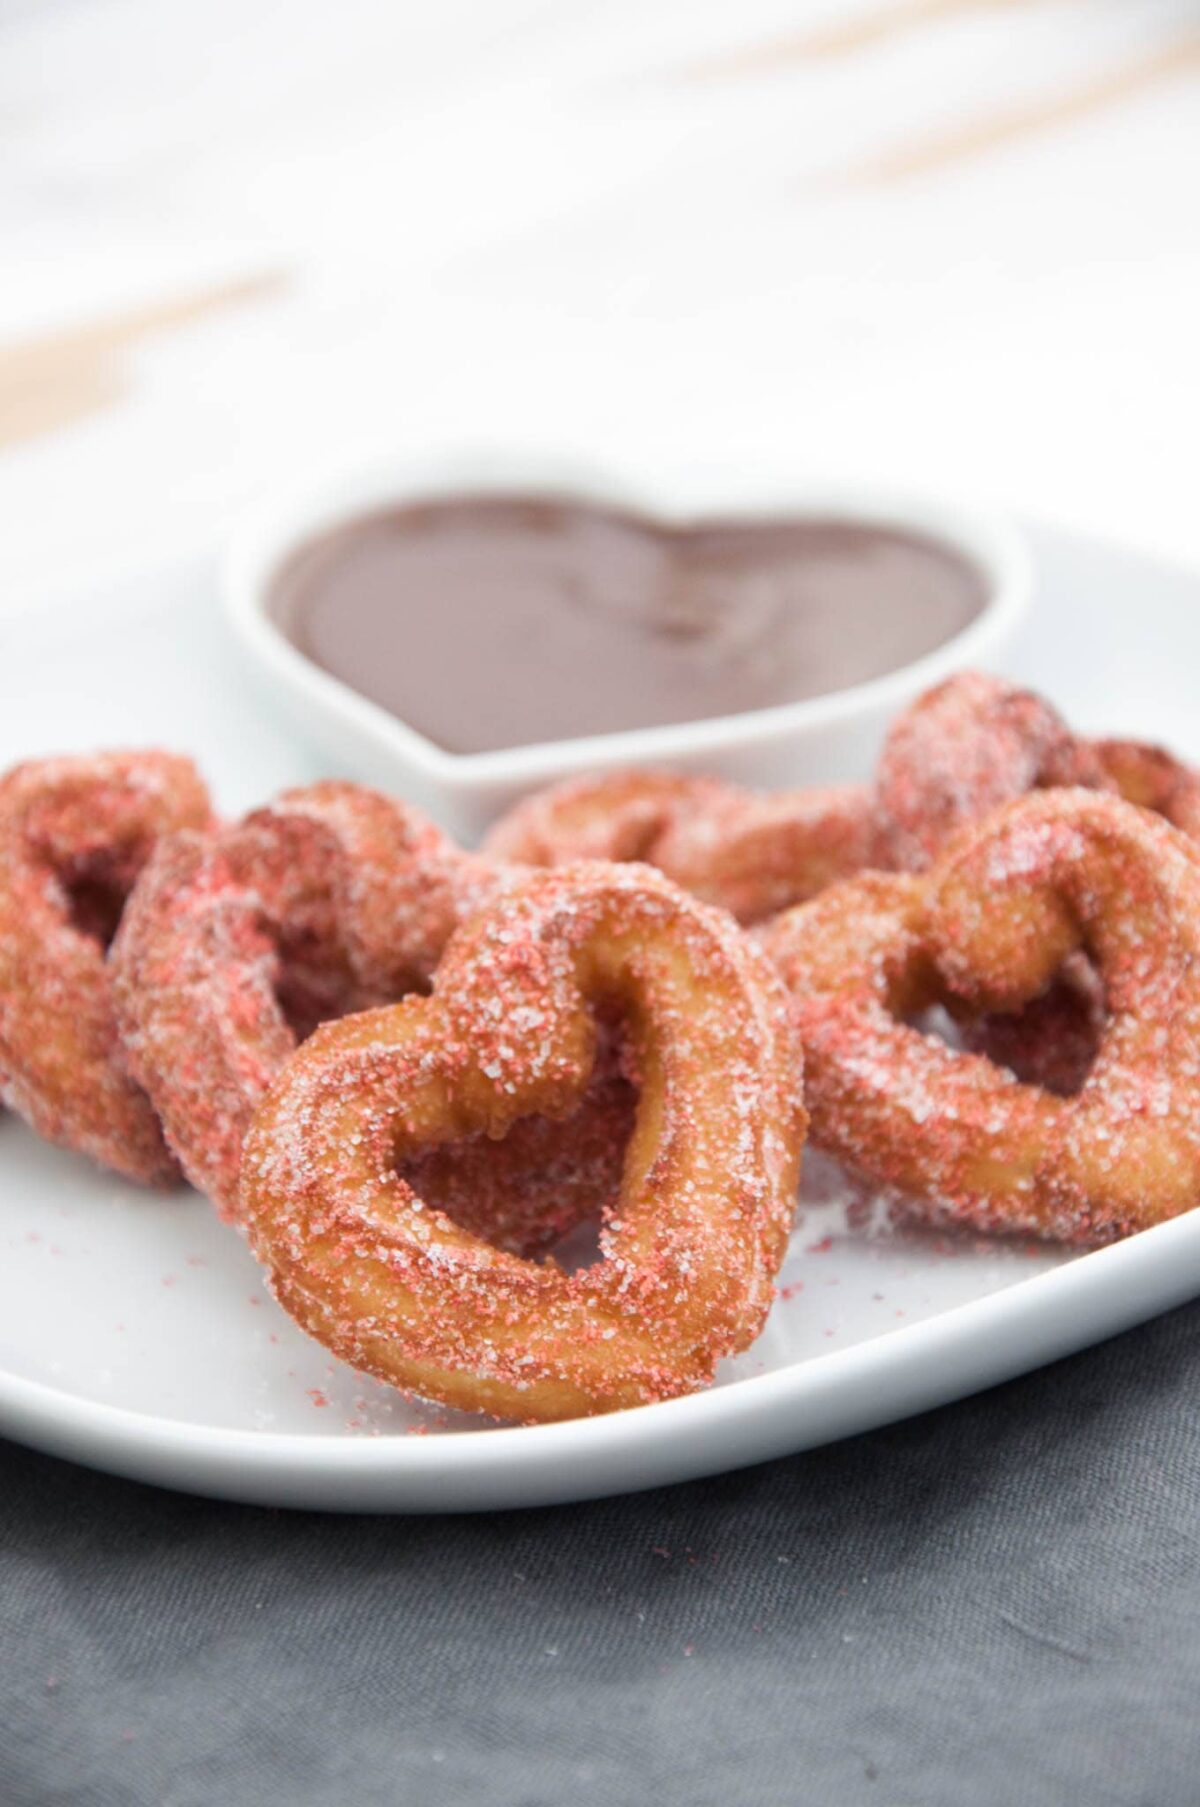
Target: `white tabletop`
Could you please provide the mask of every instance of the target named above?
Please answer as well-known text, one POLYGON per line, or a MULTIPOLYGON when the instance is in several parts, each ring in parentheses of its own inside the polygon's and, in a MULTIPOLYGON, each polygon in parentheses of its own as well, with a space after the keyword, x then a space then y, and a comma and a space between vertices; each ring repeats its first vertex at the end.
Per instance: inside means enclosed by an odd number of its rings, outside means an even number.
POLYGON ((1195 410, 1200 388, 1200 15, 1193 0, 470 0, 290 0, 0 0, 0 608, 216 542, 249 494, 316 467, 449 440, 552 443, 602 460, 704 458, 972 495, 1200 559, 1195 410))

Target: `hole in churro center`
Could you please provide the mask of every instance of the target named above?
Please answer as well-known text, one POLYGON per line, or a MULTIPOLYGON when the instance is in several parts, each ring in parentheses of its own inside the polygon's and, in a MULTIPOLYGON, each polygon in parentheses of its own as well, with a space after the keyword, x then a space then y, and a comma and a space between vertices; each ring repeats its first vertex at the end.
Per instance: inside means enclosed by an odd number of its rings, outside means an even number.
POLYGON ((72 929, 88 936, 107 952, 119 927, 136 875, 121 858, 100 856, 79 859, 58 871, 58 880, 67 899, 67 911, 72 929))
MULTIPOLYGON (((286 929, 272 922, 266 930, 274 946, 274 991, 277 1003, 298 1044, 304 1041, 323 1023, 372 1007, 397 1001, 394 992, 376 987, 366 988, 356 974, 335 926, 302 921, 290 923, 286 929)), ((429 986, 413 987, 427 993, 429 986)))
POLYGON ((77 931, 98 943, 102 950, 107 951, 117 932, 128 896, 129 885, 100 869, 82 869, 79 873, 64 875, 62 882, 67 901, 70 922, 77 931))
POLYGON ((634 1087, 620 1075, 595 1079, 581 1102, 567 1119, 555 1120, 536 1114, 521 1118, 502 1139, 479 1136, 434 1148, 400 1164, 400 1174, 426 1203, 444 1212, 453 1222, 494 1246, 524 1254, 553 1252, 571 1270, 596 1258, 600 1223, 619 1195, 627 1145, 633 1128, 637 1094, 634 1087))
POLYGON ((282 961, 274 990, 281 1011, 298 1044, 304 1042, 320 1024, 343 1016, 361 1006, 354 994, 349 976, 328 962, 318 959, 303 960, 292 955, 282 961))
POLYGON ((639 1096, 626 1038, 606 1010, 601 1020, 596 1064, 584 1094, 567 1118, 553 1119, 536 1112, 518 1119, 501 1139, 479 1135, 430 1148, 400 1163, 399 1174, 427 1204, 440 1210, 460 1227, 496 1247, 527 1256, 551 1254, 567 1271, 576 1271, 598 1259, 600 1225, 618 1199, 639 1096))
POLYGON ((1071 954, 1043 991, 1019 1010, 1008 1012, 988 1012, 973 1018, 956 1018, 940 1003, 908 1020, 909 1026, 956 1049, 986 1056, 1025 1084, 1037 1086, 1058 1097, 1074 1097, 1082 1090, 1095 1061, 1106 1020, 1104 989, 1099 973, 1083 953, 1071 954))

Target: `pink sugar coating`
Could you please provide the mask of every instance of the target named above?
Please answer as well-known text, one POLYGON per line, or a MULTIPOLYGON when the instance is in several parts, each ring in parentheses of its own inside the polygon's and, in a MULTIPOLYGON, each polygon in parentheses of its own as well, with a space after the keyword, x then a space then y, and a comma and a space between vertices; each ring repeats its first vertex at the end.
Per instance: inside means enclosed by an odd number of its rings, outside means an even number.
POLYGON ((963 671, 925 693, 891 725, 877 769, 875 801, 878 863, 894 870, 925 870, 953 832, 1033 789, 1069 785, 1107 786, 1099 760, 1087 744, 1077 739, 1050 704, 1033 693, 977 671, 963 671))
POLYGON ((1200 851, 1177 831, 1113 796, 1077 790, 1025 797, 997 813, 944 854, 924 882, 878 876, 856 880, 785 916, 771 931, 770 945, 794 994, 798 1026, 807 1051, 814 1143, 883 1185, 918 1193, 930 1215, 959 1219, 990 1231, 1035 1233, 1066 1241, 1103 1241, 1200 1203, 1200 1127, 1193 1103, 1200 1094, 1200 851), (1063 959, 1082 944, 1103 980, 1106 1019, 1097 1051, 1077 1097, 1059 1099, 977 1056, 958 1052, 898 1022, 929 1001, 940 984, 973 1009, 1016 1008, 1042 992, 1063 959))
POLYGON ((871 809, 868 790, 851 785, 760 795, 714 779, 648 770, 634 770, 566 780, 527 797, 491 828, 484 849, 497 858, 550 867, 582 859, 647 862, 705 901, 726 909, 744 923, 758 921, 808 896, 865 864, 870 847, 871 809))
POLYGON ((150 863, 123 920, 112 954, 114 992, 128 1063, 150 1095, 187 1177, 228 1215, 235 1215, 242 1142, 255 1108, 302 1035, 326 1018, 376 1004, 428 983, 450 931, 502 878, 495 869, 457 849, 419 812, 360 786, 328 781, 291 793, 215 835, 180 835, 163 842, 150 863))
POLYGON ((320 1029, 281 1076, 256 1120, 247 1146, 243 1198, 252 1237, 285 1306, 340 1356, 420 1393, 517 1416, 560 1415, 685 1392, 710 1377, 716 1357, 755 1336, 769 1306, 793 1208, 800 1124, 799 1067, 782 994, 766 962, 728 917, 700 905, 646 867, 582 865, 540 874, 500 896, 447 947, 431 1001, 416 1000, 320 1029), (603 1224, 601 1261, 575 1275, 503 1254, 456 1228, 397 1175, 394 1155, 436 1122, 500 1133, 527 1109, 561 1113, 578 1100, 590 1077, 596 1039, 583 998, 625 1001, 642 1069, 643 1098, 620 1197, 603 1224))
MULTIPOLYGON (((417 811, 362 787, 329 783, 289 794, 215 836, 181 836, 162 847, 140 885, 114 948, 115 993, 128 1057, 156 1106, 185 1173, 227 1216, 236 1218, 243 1141, 255 1111, 299 1041, 319 1023, 426 989, 452 929, 511 878, 504 870, 457 849, 417 811)), ((484 1140, 427 1153, 412 1169, 429 1195, 455 1218, 505 1247, 524 1249, 547 1244, 613 1197, 631 1117, 628 1087, 606 1074, 565 1124, 539 1118, 520 1124, 501 1146, 484 1140)))
POLYGON ((160 836, 208 822, 208 795, 190 760, 154 750, 30 760, 0 779, 0 1096, 45 1139, 67 1146, 137 1181, 160 1183, 177 1176, 153 1110, 131 1075, 117 1030, 103 940, 160 836))

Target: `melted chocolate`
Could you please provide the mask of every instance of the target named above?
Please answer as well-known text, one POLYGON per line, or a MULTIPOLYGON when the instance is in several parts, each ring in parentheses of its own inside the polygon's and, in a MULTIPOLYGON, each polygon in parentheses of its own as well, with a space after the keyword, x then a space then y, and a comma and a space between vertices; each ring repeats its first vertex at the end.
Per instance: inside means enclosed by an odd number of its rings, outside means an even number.
POLYGON ((987 597, 982 574, 946 544, 904 532, 834 519, 705 520, 679 530, 585 503, 527 496, 463 496, 398 507, 360 518, 298 550, 278 577, 271 612, 294 645, 325 670, 450 751, 466 753, 732 714, 825 694, 891 671, 940 646, 979 614, 987 597))

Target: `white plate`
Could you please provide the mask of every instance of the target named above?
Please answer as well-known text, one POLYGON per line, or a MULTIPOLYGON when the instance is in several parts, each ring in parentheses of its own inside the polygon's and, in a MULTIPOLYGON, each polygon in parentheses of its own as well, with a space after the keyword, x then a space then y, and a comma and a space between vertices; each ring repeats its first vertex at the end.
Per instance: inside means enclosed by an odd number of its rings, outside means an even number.
MULTIPOLYGON (((816 1445, 964 1395, 1115 1332, 1200 1292, 1200 1212, 1087 1256, 959 1238, 895 1234, 880 1223, 850 1224, 833 1174, 814 1159, 779 1298, 763 1338, 703 1395, 599 1419, 529 1429, 485 1429, 408 1403, 330 1360, 269 1301, 248 1251, 197 1196, 142 1194, 37 1141, 13 1118, 0 1120, 0 1429, 39 1447, 131 1476, 252 1502, 361 1510, 450 1510, 561 1502, 689 1478, 816 1445)), ((0 724, 0 762, 60 748, 157 741, 197 752, 227 810, 240 809, 284 784, 317 775, 313 760, 261 719, 213 608, 211 573, 196 569, 156 574, 111 595, 41 609, 5 623, 7 696, 0 724)), ((1200 578, 1110 548, 1042 532, 1036 539, 1045 592, 1014 663, 1019 674, 1047 688, 1080 726, 1147 732, 1200 756, 1193 678, 1200 661, 1200 578)))

